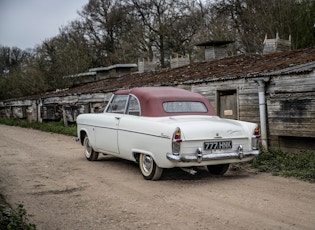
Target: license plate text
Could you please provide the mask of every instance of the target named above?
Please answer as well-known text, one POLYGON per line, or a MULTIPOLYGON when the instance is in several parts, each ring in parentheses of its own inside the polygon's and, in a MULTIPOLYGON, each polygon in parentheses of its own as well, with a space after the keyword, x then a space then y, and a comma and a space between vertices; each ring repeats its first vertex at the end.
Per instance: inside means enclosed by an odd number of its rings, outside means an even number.
POLYGON ((206 150, 223 149, 231 149, 232 147, 232 141, 217 141, 213 142, 204 142, 204 149, 206 150))

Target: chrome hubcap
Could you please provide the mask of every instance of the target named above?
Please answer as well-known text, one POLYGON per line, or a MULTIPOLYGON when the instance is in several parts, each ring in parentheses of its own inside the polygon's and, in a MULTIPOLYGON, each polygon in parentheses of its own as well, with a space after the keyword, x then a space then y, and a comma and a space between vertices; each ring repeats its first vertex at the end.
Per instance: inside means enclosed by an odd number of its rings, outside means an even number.
POLYGON ((87 140, 86 143, 85 147, 86 145, 86 156, 89 157, 90 157, 92 148, 89 142, 89 140, 87 140))
POLYGON ((150 173, 152 169, 153 165, 153 160, 151 156, 146 155, 145 157, 144 155, 143 165, 142 163, 143 167, 143 168, 146 173, 150 173))

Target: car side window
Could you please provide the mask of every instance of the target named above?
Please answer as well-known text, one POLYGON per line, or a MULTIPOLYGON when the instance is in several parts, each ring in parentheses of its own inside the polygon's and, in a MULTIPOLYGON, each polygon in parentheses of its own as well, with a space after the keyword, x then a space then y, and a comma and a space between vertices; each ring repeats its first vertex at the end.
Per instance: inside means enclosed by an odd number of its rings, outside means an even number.
POLYGON ((135 96, 131 95, 129 101, 127 112, 127 114, 132 115, 140 116, 140 107, 139 102, 137 98, 135 96))
POLYGON ((124 114, 128 97, 128 95, 115 95, 109 105, 106 112, 113 113, 117 113, 124 114))

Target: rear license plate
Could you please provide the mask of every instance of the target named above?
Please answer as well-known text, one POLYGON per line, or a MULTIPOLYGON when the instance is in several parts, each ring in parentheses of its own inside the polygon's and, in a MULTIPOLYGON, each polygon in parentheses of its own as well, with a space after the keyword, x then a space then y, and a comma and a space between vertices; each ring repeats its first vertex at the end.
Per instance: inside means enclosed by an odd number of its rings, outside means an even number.
POLYGON ((232 147, 232 141, 216 141, 212 142, 204 142, 204 150, 208 150, 223 149, 231 149, 232 147))

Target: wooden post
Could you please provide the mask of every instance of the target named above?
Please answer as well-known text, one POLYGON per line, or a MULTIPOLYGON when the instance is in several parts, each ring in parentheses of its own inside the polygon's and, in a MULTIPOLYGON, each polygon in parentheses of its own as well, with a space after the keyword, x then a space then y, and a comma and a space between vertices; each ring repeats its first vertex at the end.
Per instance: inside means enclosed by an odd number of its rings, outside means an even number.
POLYGON ((66 113, 66 109, 64 105, 62 106, 63 116, 64 126, 67 127, 68 125, 68 123, 66 113))

